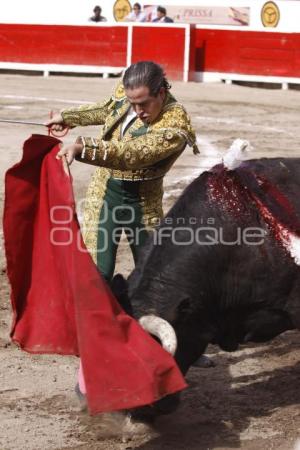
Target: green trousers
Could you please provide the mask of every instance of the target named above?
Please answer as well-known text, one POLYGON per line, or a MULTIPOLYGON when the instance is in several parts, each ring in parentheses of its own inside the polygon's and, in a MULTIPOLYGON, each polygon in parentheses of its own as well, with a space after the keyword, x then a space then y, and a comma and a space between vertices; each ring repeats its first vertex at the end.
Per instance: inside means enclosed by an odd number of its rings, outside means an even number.
POLYGON ((139 191, 139 182, 117 180, 113 178, 109 178, 107 185, 103 203, 100 213, 99 218, 97 242, 97 265, 104 278, 110 283, 114 272, 118 245, 123 231, 125 232, 128 241, 132 252, 135 264, 138 257, 139 250, 146 240, 148 236, 148 232, 143 223, 143 212, 140 204, 139 191))

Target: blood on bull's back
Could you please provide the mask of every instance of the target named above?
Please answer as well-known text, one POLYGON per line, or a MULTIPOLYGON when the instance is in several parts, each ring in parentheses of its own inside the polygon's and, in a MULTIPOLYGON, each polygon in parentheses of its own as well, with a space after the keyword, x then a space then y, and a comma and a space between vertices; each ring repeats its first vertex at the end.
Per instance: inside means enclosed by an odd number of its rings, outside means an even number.
POLYGON ((271 159, 249 160, 232 171, 221 164, 204 173, 190 184, 159 226, 152 234, 142 253, 137 265, 128 280, 128 295, 135 317, 151 313, 163 318, 172 324, 178 337, 177 360, 184 373, 202 353, 209 342, 217 343, 225 350, 236 350, 239 344, 248 341, 265 341, 288 329, 300 326, 300 304, 298 300, 299 268, 300 201, 298 195, 299 189, 300 159, 271 159))

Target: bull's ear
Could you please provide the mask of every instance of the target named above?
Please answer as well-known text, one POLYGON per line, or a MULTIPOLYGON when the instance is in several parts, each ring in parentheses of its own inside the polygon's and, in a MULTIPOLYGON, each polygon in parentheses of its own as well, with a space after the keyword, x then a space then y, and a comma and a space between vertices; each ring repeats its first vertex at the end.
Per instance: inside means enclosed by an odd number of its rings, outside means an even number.
POLYGON ((119 303, 126 313, 130 315, 133 315, 131 303, 128 294, 128 285, 127 280, 120 274, 116 274, 118 275, 115 275, 111 282, 110 286, 112 291, 119 303))

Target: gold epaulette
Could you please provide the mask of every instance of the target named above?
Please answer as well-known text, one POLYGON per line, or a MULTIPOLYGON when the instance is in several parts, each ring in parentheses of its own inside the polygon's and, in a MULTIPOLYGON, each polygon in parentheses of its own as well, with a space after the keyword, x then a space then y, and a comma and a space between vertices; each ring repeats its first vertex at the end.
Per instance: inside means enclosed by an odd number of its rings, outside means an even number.
POLYGON ((124 86, 121 80, 117 85, 112 95, 112 99, 115 101, 120 101, 126 99, 126 96, 124 86))

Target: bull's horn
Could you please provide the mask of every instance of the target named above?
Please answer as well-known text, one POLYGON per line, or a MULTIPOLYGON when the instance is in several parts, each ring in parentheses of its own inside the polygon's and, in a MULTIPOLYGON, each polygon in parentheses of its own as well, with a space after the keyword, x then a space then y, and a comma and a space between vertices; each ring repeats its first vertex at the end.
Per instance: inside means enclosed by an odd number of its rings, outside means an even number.
POLYGON ((177 345, 177 341, 176 334, 172 326, 165 320, 159 317, 152 315, 145 315, 140 318, 139 322, 143 329, 149 333, 157 337, 161 342, 164 349, 172 355, 174 355, 176 351, 177 345))

